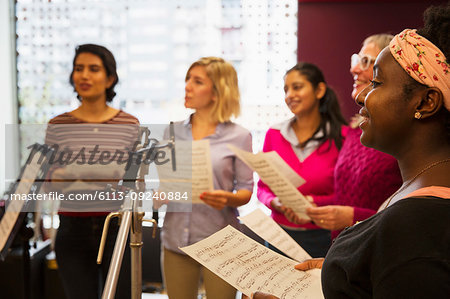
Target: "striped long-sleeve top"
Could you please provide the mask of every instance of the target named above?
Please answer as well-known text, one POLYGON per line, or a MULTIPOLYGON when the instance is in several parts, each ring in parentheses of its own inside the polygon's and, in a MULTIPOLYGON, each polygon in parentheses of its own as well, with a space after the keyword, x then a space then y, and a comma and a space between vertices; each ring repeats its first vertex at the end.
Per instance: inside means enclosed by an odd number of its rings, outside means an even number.
POLYGON ((65 168, 63 181, 59 182, 52 180, 47 190, 54 189, 64 193, 64 197, 60 205, 60 214, 82 217, 103 215, 120 208, 122 198, 113 198, 110 193, 104 192, 107 184, 116 182, 122 179, 128 159, 128 152, 135 150, 139 126, 139 119, 121 110, 117 114, 107 121, 100 123, 89 123, 77 118, 68 112, 61 114, 50 120, 46 134, 46 143, 56 149, 51 160, 50 179, 52 173, 59 168, 65 168))

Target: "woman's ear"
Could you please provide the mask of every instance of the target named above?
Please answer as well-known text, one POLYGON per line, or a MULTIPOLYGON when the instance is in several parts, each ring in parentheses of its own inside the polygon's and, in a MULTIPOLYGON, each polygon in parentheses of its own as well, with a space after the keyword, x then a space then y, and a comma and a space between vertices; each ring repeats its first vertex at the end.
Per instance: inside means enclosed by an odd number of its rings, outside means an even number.
POLYGON ((433 87, 429 87, 424 90, 418 103, 414 117, 417 119, 426 118, 432 116, 438 112, 442 108, 444 98, 442 93, 440 89, 433 87))
POLYGON ((316 98, 318 99, 322 99, 325 94, 327 89, 327 85, 323 82, 320 82, 317 86, 316 91, 315 89, 316 98))
POLYGON ((106 85, 107 89, 111 87, 115 80, 115 77, 113 76, 108 76, 107 79, 106 85))
MULTIPOLYGON (((213 85, 212 90, 212 98, 211 98, 213 102, 216 102, 218 98, 218 93, 215 87, 213 85)), ((225 90, 228 91, 229 91, 228 86, 225 86, 225 90)))

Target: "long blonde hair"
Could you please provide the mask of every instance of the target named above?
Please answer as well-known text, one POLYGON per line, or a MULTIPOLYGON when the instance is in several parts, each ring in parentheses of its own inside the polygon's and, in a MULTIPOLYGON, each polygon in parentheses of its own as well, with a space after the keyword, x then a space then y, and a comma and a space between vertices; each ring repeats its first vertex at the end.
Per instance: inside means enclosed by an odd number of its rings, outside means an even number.
POLYGON ((191 69, 197 66, 204 66, 206 70, 207 75, 211 80, 213 84, 214 93, 216 97, 216 100, 212 109, 212 119, 221 123, 230 121, 231 117, 238 117, 240 113, 240 94, 238 84, 238 80, 236 71, 230 63, 219 57, 202 57, 190 66, 186 74, 186 80, 188 79, 188 75, 191 69))

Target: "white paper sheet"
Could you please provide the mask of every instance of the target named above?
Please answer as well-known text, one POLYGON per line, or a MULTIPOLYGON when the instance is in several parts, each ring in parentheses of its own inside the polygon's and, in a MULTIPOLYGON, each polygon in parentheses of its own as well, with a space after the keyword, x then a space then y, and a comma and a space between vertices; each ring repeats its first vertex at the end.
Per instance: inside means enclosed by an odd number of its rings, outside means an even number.
POLYGON ((204 203, 200 198, 201 193, 205 191, 210 191, 214 190, 213 179, 212 166, 209 140, 198 140, 192 142, 192 191, 193 203, 204 203))
POLYGON ((279 156, 277 152, 273 151, 269 152, 264 152, 260 153, 261 155, 265 157, 272 162, 272 163, 279 171, 281 173, 291 182, 293 186, 297 188, 304 184, 305 180, 296 172, 279 156))
POLYGON ((253 292, 260 291, 272 294, 280 298, 289 299, 299 298, 310 299, 324 298, 321 291, 320 270, 316 269, 306 272, 293 269, 297 262, 272 251, 248 237, 231 226, 230 225, 200 242, 180 249, 244 294, 249 295, 253 292))
MULTIPOLYGON (((204 203, 199 197, 202 192, 214 190, 212 169, 209 140, 200 140, 196 141, 175 141, 176 167, 176 171, 172 171, 172 163, 167 163, 157 166, 158 174, 160 182, 159 188, 159 192, 189 192, 191 195, 192 203, 204 203)), ((167 151, 167 157, 170 157, 170 149, 163 149, 167 151)))
MULTIPOLYGON (((7 209, 1 220, 0 225, 0 250, 3 249, 10 235, 20 213, 27 200, 22 199, 12 200, 13 196, 11 196, 7 209)), ((26 166, 19 183, 16 188, 15 193, 21 198, 21 194, 29 194, 32 186, 33 185, 41 166, 38 162, 42 155, 34 155, 34 156, 30 163, 26 166)))
POLYGON ((301 262, 312 257, 300 246, 300 245, 269 216, 265 214, 262 210, 258 209, 245 216, 238 217, 241 221, 255 233, 288 256, 297 261, 301 262))
POLYGON ((271 190, 279 199, 283 205, 293 210, 299 218, 306 219, 310 219, 306 212, 306 208, 311 206, 311 204, 304 195, 300 193, 291 181, 286 176, 283 172, 281 172, 274 162, 274 154, 261 153, 255 154, 241 150, 231 145, 227 145, 236 155, 240 159, 253 170, 257 172, 263 182, 268 185, 271 190))

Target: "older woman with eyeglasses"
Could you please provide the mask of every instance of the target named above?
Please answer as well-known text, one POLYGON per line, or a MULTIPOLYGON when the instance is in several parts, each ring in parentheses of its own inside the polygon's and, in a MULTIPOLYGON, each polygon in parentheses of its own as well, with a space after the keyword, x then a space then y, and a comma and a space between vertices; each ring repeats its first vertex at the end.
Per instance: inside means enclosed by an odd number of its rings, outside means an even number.
POLYGON ((386 34, 377 34, 367 37, 363 42, 362 47, 358 54, 354 53, 351 57, 351 66, 350 71, 353 77, 354 82, 353 87, 352 94, 352 98, 355 99, 358 94, 365 88, 369 85, 371 80, 373 76, 373 65, 377 56, 385 46, 387 46, 392 39, 394 35, 386 34))

